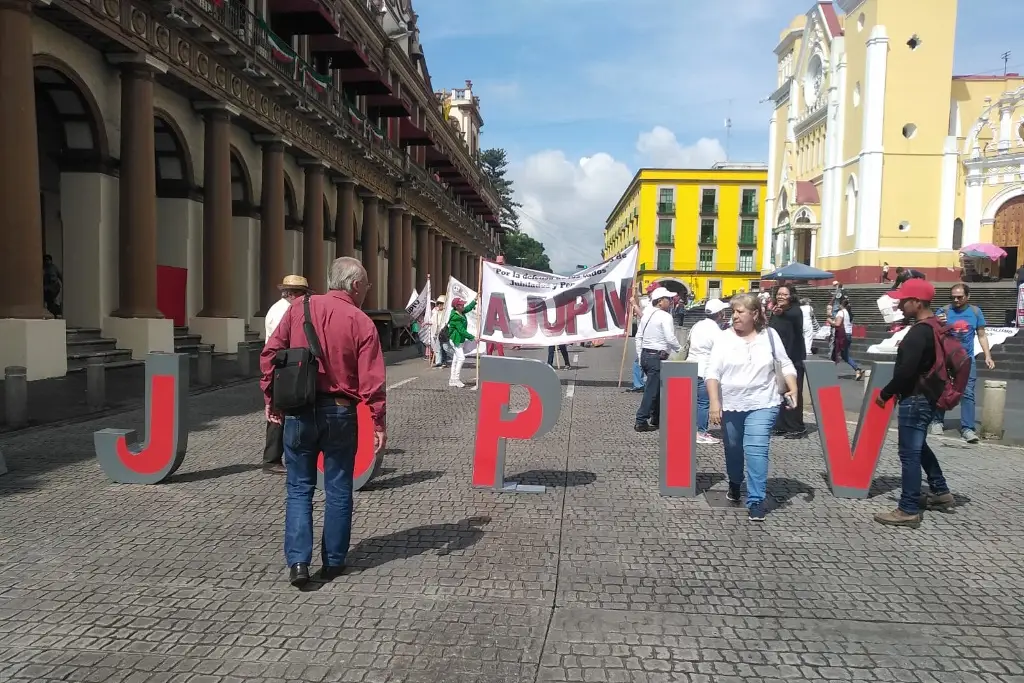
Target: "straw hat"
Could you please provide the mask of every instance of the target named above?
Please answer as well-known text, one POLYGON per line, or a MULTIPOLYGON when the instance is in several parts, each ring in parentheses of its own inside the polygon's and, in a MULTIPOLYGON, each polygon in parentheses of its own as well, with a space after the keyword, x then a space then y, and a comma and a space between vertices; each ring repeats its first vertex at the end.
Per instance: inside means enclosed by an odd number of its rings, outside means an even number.
POLYGON ((440 304, 444 304, 446 301, 446 297, 445 295, 441 295, 437 297, 436 302, 436 303, 440 304))
POLYGON ((309 285, 307 280, 305 277, 297 275, 286 275, 278 288, 281 290, 309 290, 309 285))

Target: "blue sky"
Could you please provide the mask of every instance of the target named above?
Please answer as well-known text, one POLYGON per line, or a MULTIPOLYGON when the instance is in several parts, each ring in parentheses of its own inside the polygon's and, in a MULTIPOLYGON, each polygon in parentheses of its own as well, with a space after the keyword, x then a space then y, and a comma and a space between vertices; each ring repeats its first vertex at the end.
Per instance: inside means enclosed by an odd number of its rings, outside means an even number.
MULTIPOLYGON (((780 33, 796 15, 805 13, 815 4, 809 0, 629 0, 414 0, 423 44, 434 87, 461 87, 467 78, 473 81, 485 122, 481 137, 483 147, 504 147, 509 154, 527 229, 545 243, 557 269, 598 261, 604 220, 638 166, 706 165, 725 156, 725 117, 733 120, 727 155, 733 160, 766 160, 770 105, 757 103, 776 88, 774 48, 780 33)), ((1011 49, 1010 69, 1024 71, 1024 0, 960 0, 955 73, 1002 73, 1001 52, 1011 49)))

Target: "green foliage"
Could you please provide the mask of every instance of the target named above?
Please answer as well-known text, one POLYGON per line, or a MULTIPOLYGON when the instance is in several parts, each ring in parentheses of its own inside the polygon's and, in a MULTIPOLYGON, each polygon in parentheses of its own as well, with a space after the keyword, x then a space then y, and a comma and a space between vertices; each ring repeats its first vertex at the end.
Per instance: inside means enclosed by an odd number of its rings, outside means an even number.
POLYGON ((518 266, 544 272, 552 272, 549 259, 545 252, 544 245, 522 231, 506 233, 502 240, 505 260, 509 265, 518 266))
POLYGON ((506 177, 508 162, 505 149, 493 148, 481 151, 480 161, 485 173, 497 190, 500 198, 501 206, 498 218, 502 226, 509 232, 518 232, 520 228, 517 210, 522 205, 514 201, 513 194, 513 182, 506 177))

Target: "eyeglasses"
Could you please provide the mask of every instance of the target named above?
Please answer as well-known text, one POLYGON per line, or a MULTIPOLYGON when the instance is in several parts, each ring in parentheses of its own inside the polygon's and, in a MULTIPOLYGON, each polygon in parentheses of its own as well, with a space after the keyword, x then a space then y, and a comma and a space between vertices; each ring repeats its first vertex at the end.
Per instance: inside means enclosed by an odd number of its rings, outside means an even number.
POLYGON ((968 295, 962 294, 960 295, 951 295, 951 298, 955 300, 959 300, 966 299, 968 295))

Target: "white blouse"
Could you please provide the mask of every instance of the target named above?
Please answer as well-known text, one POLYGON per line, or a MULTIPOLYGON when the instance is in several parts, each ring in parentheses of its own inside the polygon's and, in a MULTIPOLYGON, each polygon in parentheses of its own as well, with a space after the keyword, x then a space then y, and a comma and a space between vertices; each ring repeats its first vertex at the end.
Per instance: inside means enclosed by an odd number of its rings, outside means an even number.
POLYGON ((707 364, 716 341, 725 333, 714 319, 706 318, 697 322, 691 329, 689 339, 689 352, 686 360, 698 363, 698 377, 706 377, 707 364))
POLYGON ((796 378, 797 374, 777 332, 769 328, 757 334, 750 343, 740 337, 730 328, 717 338, 708 361, 705 379, 719 381, 721 388, 722 411, 743 412, 779 406, 781 402, 774 371, 772 347, 769 336, 774 340, 775 357, 780 361, 784 375, 796 378))

